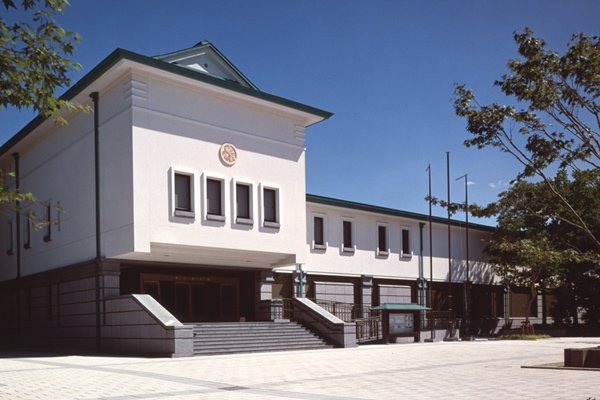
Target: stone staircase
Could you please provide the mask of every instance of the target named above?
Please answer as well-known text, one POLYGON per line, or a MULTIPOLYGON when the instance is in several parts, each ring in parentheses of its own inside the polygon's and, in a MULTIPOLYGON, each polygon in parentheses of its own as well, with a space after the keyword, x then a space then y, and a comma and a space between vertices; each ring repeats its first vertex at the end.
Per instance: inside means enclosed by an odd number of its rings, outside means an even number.
POLYGON ((212 323, 199 323, 185 324, 193 327, 194 337, 194 355, 209 355, 297 350, 324 349, 333 347, 295 321, 285 321, 283 322, 242 322, 212 323))

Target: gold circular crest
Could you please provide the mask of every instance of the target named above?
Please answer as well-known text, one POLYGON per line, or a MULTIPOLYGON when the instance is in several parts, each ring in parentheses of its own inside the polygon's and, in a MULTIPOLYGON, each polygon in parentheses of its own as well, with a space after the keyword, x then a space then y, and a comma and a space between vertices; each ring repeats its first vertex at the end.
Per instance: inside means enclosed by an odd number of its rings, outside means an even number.
POLYGON ((234 145, 233 145, 229 143, 224 143, 221 147, 219 152, 222 162, 229 166, 233 166, 236 162, 238 157, 237 150, 234 145))

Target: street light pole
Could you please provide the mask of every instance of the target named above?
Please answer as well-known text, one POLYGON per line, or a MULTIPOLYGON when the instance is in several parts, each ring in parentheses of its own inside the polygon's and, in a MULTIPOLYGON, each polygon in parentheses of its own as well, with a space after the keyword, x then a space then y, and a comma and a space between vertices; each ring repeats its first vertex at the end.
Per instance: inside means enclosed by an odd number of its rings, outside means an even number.
POLYGON ((451 264, 451 222, 450 199, 450 163, 449 152, 447 152, 447 181, 448 203, 448 282, 449 286, 448 290, 449 292, 448 296, 449 306, 449 311, 452 315, 452 289, 451 285, 452 281, 451 264))
POLYGON ((471 317, 470 312, 470 291, 471 287, 470 278, 469 246, 469 233, 468 214, 469 216, 468 207, 468 178, 467 174, 466 174, 456 179, 457 180, 464 178, 465 180, 465 205, 466 223, 465 227, 466 241, 466 279, 465 283, 466 311, 465 309, 466 329, 467 335, 470 335, 470 321, 471 317))

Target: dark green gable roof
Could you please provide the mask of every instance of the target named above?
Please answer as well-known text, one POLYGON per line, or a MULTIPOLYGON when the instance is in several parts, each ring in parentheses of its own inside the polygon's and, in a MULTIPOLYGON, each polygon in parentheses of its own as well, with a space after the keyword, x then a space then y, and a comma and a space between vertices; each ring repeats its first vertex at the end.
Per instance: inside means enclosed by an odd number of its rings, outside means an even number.
POLYGON ((231 68, 252 88, 256 90, 259 90, 257 86, 255 85, 232 63, 209 41, 204 40, 189 48, 152 57, 159 60, 175 55, 187 52, 192 49, 197 49, 210 48, 231 68))
MULTIPOLYGON (((412 219, 427 222, 430 220, 428 215, 399 210, 353 202, 315 195, 307 194, 306 199, 307 203, 312 203, 344 208, 392 216, 412 219)), ((469 228, 491 232, 496 228, 485 225, 469 223, 469 228)), ((448 224, 447 218, 432 217, 432 223, 448 224)), ((451 225, 461 227, 465 227, 465 221, 451 220, 451 225)))
MULTIPOLYGON (((254 88, 248 88, 236 83, 195 70, 174 64, 167 63, 155 58, 142 55, 118 48, 113 52, 82 78, 72 86, 62 95, 61 99, 71 100, 85 89, 118 62, 122 60, 127 60, 139 63, 160 70, 206 83, 229 90, 257 98, 327 119, 333 115, 329 112, 260 91, 254 88)), ((25 137, 46 119, 39 115, 0 147, 0 156, 4 154, 25 137)))

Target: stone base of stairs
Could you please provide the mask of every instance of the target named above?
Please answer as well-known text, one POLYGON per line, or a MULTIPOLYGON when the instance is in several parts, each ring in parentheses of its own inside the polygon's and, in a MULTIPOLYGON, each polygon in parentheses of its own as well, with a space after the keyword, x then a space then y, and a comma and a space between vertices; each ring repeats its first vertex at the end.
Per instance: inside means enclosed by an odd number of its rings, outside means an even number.
POLYGON ((244 353, 317 349, 324 349, 333 347, 295 321, 281 321, 277 322, 250 322, 200 323, 184 324, 193 328, 194 338, 194 355, 210 355, 244 353))

